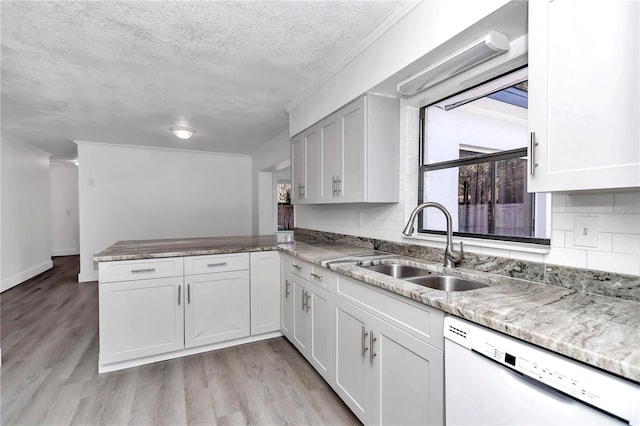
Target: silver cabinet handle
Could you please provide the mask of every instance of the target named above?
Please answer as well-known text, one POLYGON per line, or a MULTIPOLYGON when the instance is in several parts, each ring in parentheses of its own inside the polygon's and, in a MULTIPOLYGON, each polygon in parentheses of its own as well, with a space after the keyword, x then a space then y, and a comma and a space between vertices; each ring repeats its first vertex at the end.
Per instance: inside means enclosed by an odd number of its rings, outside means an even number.
POLYGON ((370 358, 370 363, 374 363, 373 362, 374 357, 378 354, 375 352, 374 351, 374 343, 377 339, 378 338, 374 337, 374 333, 372 329, 369 334, 370 340, 370 349, 371 349, 369 354, 370 358))
POLYGON ((181 302, 181 295, 182 291, 181 286, 180 284, 178 287, 178 306, 180 306, 181 302))
POLYGON ((290 284, 288 281, 289 280, 285 280, 285 285, 286 283, 285 290, 285 296, 287 299, 290 294, 289 288, 290 284))
POLYGON ((302 306, 301 308, 304 312, 306 305, 306 290, 303 290, 302 293, 302 306))
POLYGON ((220 262, 216 263, 213 263, 207 264, 207 267, 212 267, 223 266, 227 265, 227 262, 220 262))
POLYGON ((530 135, 529 158, 530 168, 530 174, 533 176, 535 172, 535 166, 536 168, 539 164, 535 162, 535 148, 540 144, 536 141, 535 132, 531 132, 530 135))
POLYGON ((305 184, 302 184, 302 197, 305 198, 306 196, 306 188, 305 184))
POLYGON ((366 337, 369 333, 366 332, 366 328, 365 325, 362 325, 361 345, 361 356, 363 357, 365 356, 365 352, 370 348, 366 347, 366 337))
POLYGON ((190 284, 188 284, 187 287, 187 303, 190 304, 190 298, 191 300, 190 293, 190 284))
POLYGON ((333 181, 333 196, 335 197, 337 194, 337 176, 334 176, 332 177, 333 181))
POLYGON ((311 295, 311 293, 307 292, 306 310, 307 313, 311 307, 310 302, 312 300, 311 295))
POLYGON ((292 267, 298 270, 301 270, 302 268, 302 266, 296 264, 292 264, 292 267))
POLYGON ((337 178, 337 194, 335 195, 340 196, 342 183, 341 179, 338 175, 337 178))
POLYGON ((155 268, 147 268, 143 269, 132 269, 131 272, 133 273, 137 273, 152 272, 156 270, 155 268))
POLYGON ((323 279, 322 275, 321 275, 314 273, 310 273, 311 276, 319 280, 322 280, 323 279))

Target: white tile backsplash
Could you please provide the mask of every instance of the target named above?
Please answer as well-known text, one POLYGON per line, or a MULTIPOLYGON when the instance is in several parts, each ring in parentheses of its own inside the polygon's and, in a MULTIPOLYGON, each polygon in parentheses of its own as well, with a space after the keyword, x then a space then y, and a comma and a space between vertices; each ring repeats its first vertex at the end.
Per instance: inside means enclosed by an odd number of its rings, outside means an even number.
POLYGON ((640 255, 640 235, 636 234, 612 234, 612 252, 617 253, 631 254, 640 255))
POLYGON ((566 211, 573 213, 613 213, 613 203, 614 193, 607 193, 585 194, 577 193, 575 194, 568 194, 566 197, 566 211))
POLYGON ((635 192, 622 192, 614 194, 614 213, 621 214, 627 214, 640 213, 640 190, 635 192))

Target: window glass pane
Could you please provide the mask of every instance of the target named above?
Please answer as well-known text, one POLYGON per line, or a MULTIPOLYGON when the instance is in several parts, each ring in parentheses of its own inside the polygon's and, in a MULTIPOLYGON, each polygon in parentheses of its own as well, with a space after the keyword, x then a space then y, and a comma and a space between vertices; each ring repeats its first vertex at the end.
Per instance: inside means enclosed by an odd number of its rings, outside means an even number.
POLYGON ((519 84, 458 106, 449 105, 446 101, 427 107, 425 111, 423 164, 432 164, 461 158, 462 148, 467 148, 477 153, 490 153, 526 147, 528 136, 527 92, 517 87, 526 87, 526 81, 519 84))

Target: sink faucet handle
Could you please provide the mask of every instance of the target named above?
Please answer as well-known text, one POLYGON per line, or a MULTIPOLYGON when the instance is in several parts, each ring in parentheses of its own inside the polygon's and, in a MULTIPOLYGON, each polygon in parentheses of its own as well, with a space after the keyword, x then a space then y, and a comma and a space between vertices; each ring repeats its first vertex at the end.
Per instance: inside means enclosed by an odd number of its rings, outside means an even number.
POLYGON ((451 243, 451 247, 447 246, 445 255, 447 259, 451 261, 454 265, 459 264, 463 259, 464 250, 463 247, 463 243, 462 241, 459 243, 460 247, 460 251, 456 252, 452 250, 453 246, 453 243, 451 243))

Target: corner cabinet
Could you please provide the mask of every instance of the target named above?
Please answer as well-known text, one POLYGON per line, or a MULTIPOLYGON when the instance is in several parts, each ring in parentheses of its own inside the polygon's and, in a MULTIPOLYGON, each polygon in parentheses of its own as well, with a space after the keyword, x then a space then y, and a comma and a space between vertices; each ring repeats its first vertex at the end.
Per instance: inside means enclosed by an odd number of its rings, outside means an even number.
POLYGON ((615 0, 606 2, 586 2, 578 0, 529 1, 529 124, 531 135, 529 150, 529 192, 562 191, 625 188, 640 187, 640 3, 636 1, 615 0))
POLYGON ((443 312, 342 276, 329 270, 287 255, 282 255, 282 332, 332 387, 354 414, 365 424, 387 425, 406 424, 444 424, 444 397, 443 312))
POLYGON ((294 204, 319 204, 369 202, 373 203, 398 202, 399 138, 399 99, 367 94, 359 98, 292 138, 293 196, 292 200, 294 204))

